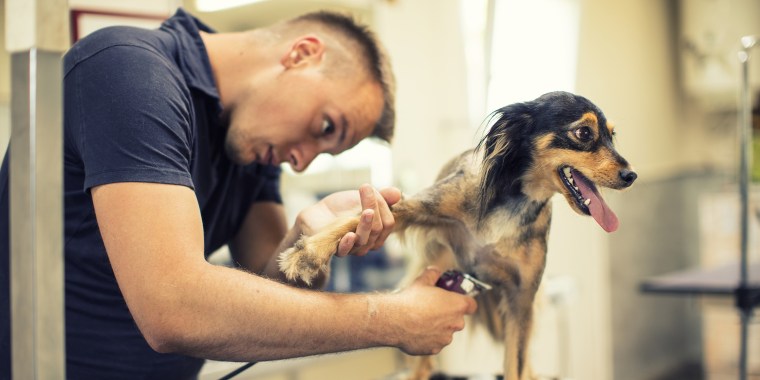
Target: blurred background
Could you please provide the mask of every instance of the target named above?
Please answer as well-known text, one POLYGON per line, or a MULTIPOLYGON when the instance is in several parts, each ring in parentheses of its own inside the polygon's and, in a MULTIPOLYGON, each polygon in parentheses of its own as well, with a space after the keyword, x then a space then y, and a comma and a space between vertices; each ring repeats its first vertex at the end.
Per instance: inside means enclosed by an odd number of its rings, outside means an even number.
MULTIPOLYGON (((633 164, 640 178, 630 190, 604 194, 622 223, 618 231, 608 235, 591 220, 573 213, 561 197, 555 199, 548 260, 530 353, 536 374, 570 379, 601 380, 737 379, 740 320, 732 298, 685 296, 641 292, 642 282, 655 276, 691 269, 710 269, 737 262, 739 255, 738 146, 739 37, 760 34, 760 0, 274 0, 70 0, 72 42, 105 25, 123 24, 154 28, 181 6, 218 31, 243 31, 316 9, 346 11, 373 28, 388 48, 398 81, 396 138, 391 146, 369 140, 337 157, 319 157, 305 174, 295 175, 285 168, 282 191, 292 219, 297 211, 332 191, 355 188, 363 183, 398 187, 411 194, 431 184, 443 162, 478 142, 488 112, 509 103, 530 100, 548 91, 563 90, 578 93, 595 102, 616 125, 618 150, 633 164)), ((238 377, 262 379, 388 379, 407 368, 406 359, 393 349, 377 349, 350 353, 258 364, 238 377)), ((334 260, 331 291, 373 291, 393 288, 404 272, 405 254, 392 246, 361 259, 334 260)), ((501 346, 476 329, 463 331, 437 359, 440 370, 452 375, 492 374, 501 371, 501 346)), ((5 48, 0 55, 0 153, 4 153, 9 136, 10 70, 5 48)), ((750 185, 750 258, 756 262, 760 255, 760 175, 750 185)), ((751 320, 748 338, 750 378, 760 379, 760 328, 757 317, 751 320)), ((209 362, 201 378, 216 379, 240 365, 236 363, 209 362)), ((753 98, 760 87, 760 66, 756 59, 750 64, 753 98)), ((760 171, 760 149, 756 141, 753 170, 760 171)))

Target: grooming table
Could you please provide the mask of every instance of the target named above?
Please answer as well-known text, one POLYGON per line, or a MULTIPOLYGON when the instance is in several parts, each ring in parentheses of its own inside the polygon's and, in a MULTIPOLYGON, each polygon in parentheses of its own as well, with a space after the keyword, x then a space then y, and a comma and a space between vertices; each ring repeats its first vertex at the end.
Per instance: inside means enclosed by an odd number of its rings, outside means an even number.
MULTIPOLYGON (((654 277, 644 280, 640 286, 640 291, 648 293, 699 295, 740 295, 739 264, 731 264, 709 269, 697 269, 675 272, 654 277)), ((744 301, 755 307, 760 303, 760 299, 757 298, 760 293, 760 262, 748 264, 748 284, 744 291, 748 299, 744 301)))
POLYGON ((747 282, 742 286, 740 279, 740 264, 736 263, 709 269, 698 269, 675 272, 654 277, 643 281, 640 285, 640 291, 648 293, 686 295, 734 296, 735 304, 740 313, 741 321, 741 337, 739 379, 744 380, 748 379, 747 366, 748 349, 747 345, 749 320, 755 308, 760 305, 760 262, 747 263, 747 282))

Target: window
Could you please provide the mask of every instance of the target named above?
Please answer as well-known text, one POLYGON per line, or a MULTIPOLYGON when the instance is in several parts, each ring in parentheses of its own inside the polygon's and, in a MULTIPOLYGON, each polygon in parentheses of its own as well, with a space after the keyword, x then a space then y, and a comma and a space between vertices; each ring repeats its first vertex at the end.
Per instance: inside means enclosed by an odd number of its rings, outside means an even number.
POLYGON ((467 44, 470 107, 473 118, 481 118, 488 112, 511 103, 534 99, 544 93, 557 90, 574 91, 576 72, 580 10, 579 0, 483 0, 479 1, 461 1, 464 32, 467 44))

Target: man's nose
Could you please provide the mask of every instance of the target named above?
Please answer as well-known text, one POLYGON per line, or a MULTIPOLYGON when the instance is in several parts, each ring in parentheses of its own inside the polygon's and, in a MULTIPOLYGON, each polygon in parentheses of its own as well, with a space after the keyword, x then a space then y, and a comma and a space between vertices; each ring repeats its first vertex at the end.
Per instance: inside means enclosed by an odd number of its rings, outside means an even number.
POLYGON ((297 172, 301 172, 305 170, 311 163, 315 159, 319 152, 316 148, 310 144, 301 144, 301 145, 291 150, 289 160, 289 162, 293 170, 297 172))

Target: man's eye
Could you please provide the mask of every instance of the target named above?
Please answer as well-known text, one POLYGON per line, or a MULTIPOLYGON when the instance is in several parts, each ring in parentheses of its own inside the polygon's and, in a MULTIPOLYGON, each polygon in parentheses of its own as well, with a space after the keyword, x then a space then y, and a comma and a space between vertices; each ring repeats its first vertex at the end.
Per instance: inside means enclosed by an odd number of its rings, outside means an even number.
POLYGON ((585 127, 581 127, 574 130, 574 134, 576 138, 583 142, 587 142, 591 140, 593 137, 590 127, 585 127))
POLYGON ((328 119, 324 119, 322 125, 322 133, 324 136, 328 136, 334 133, 335 131, 335 127, 332 121, 328 119))

